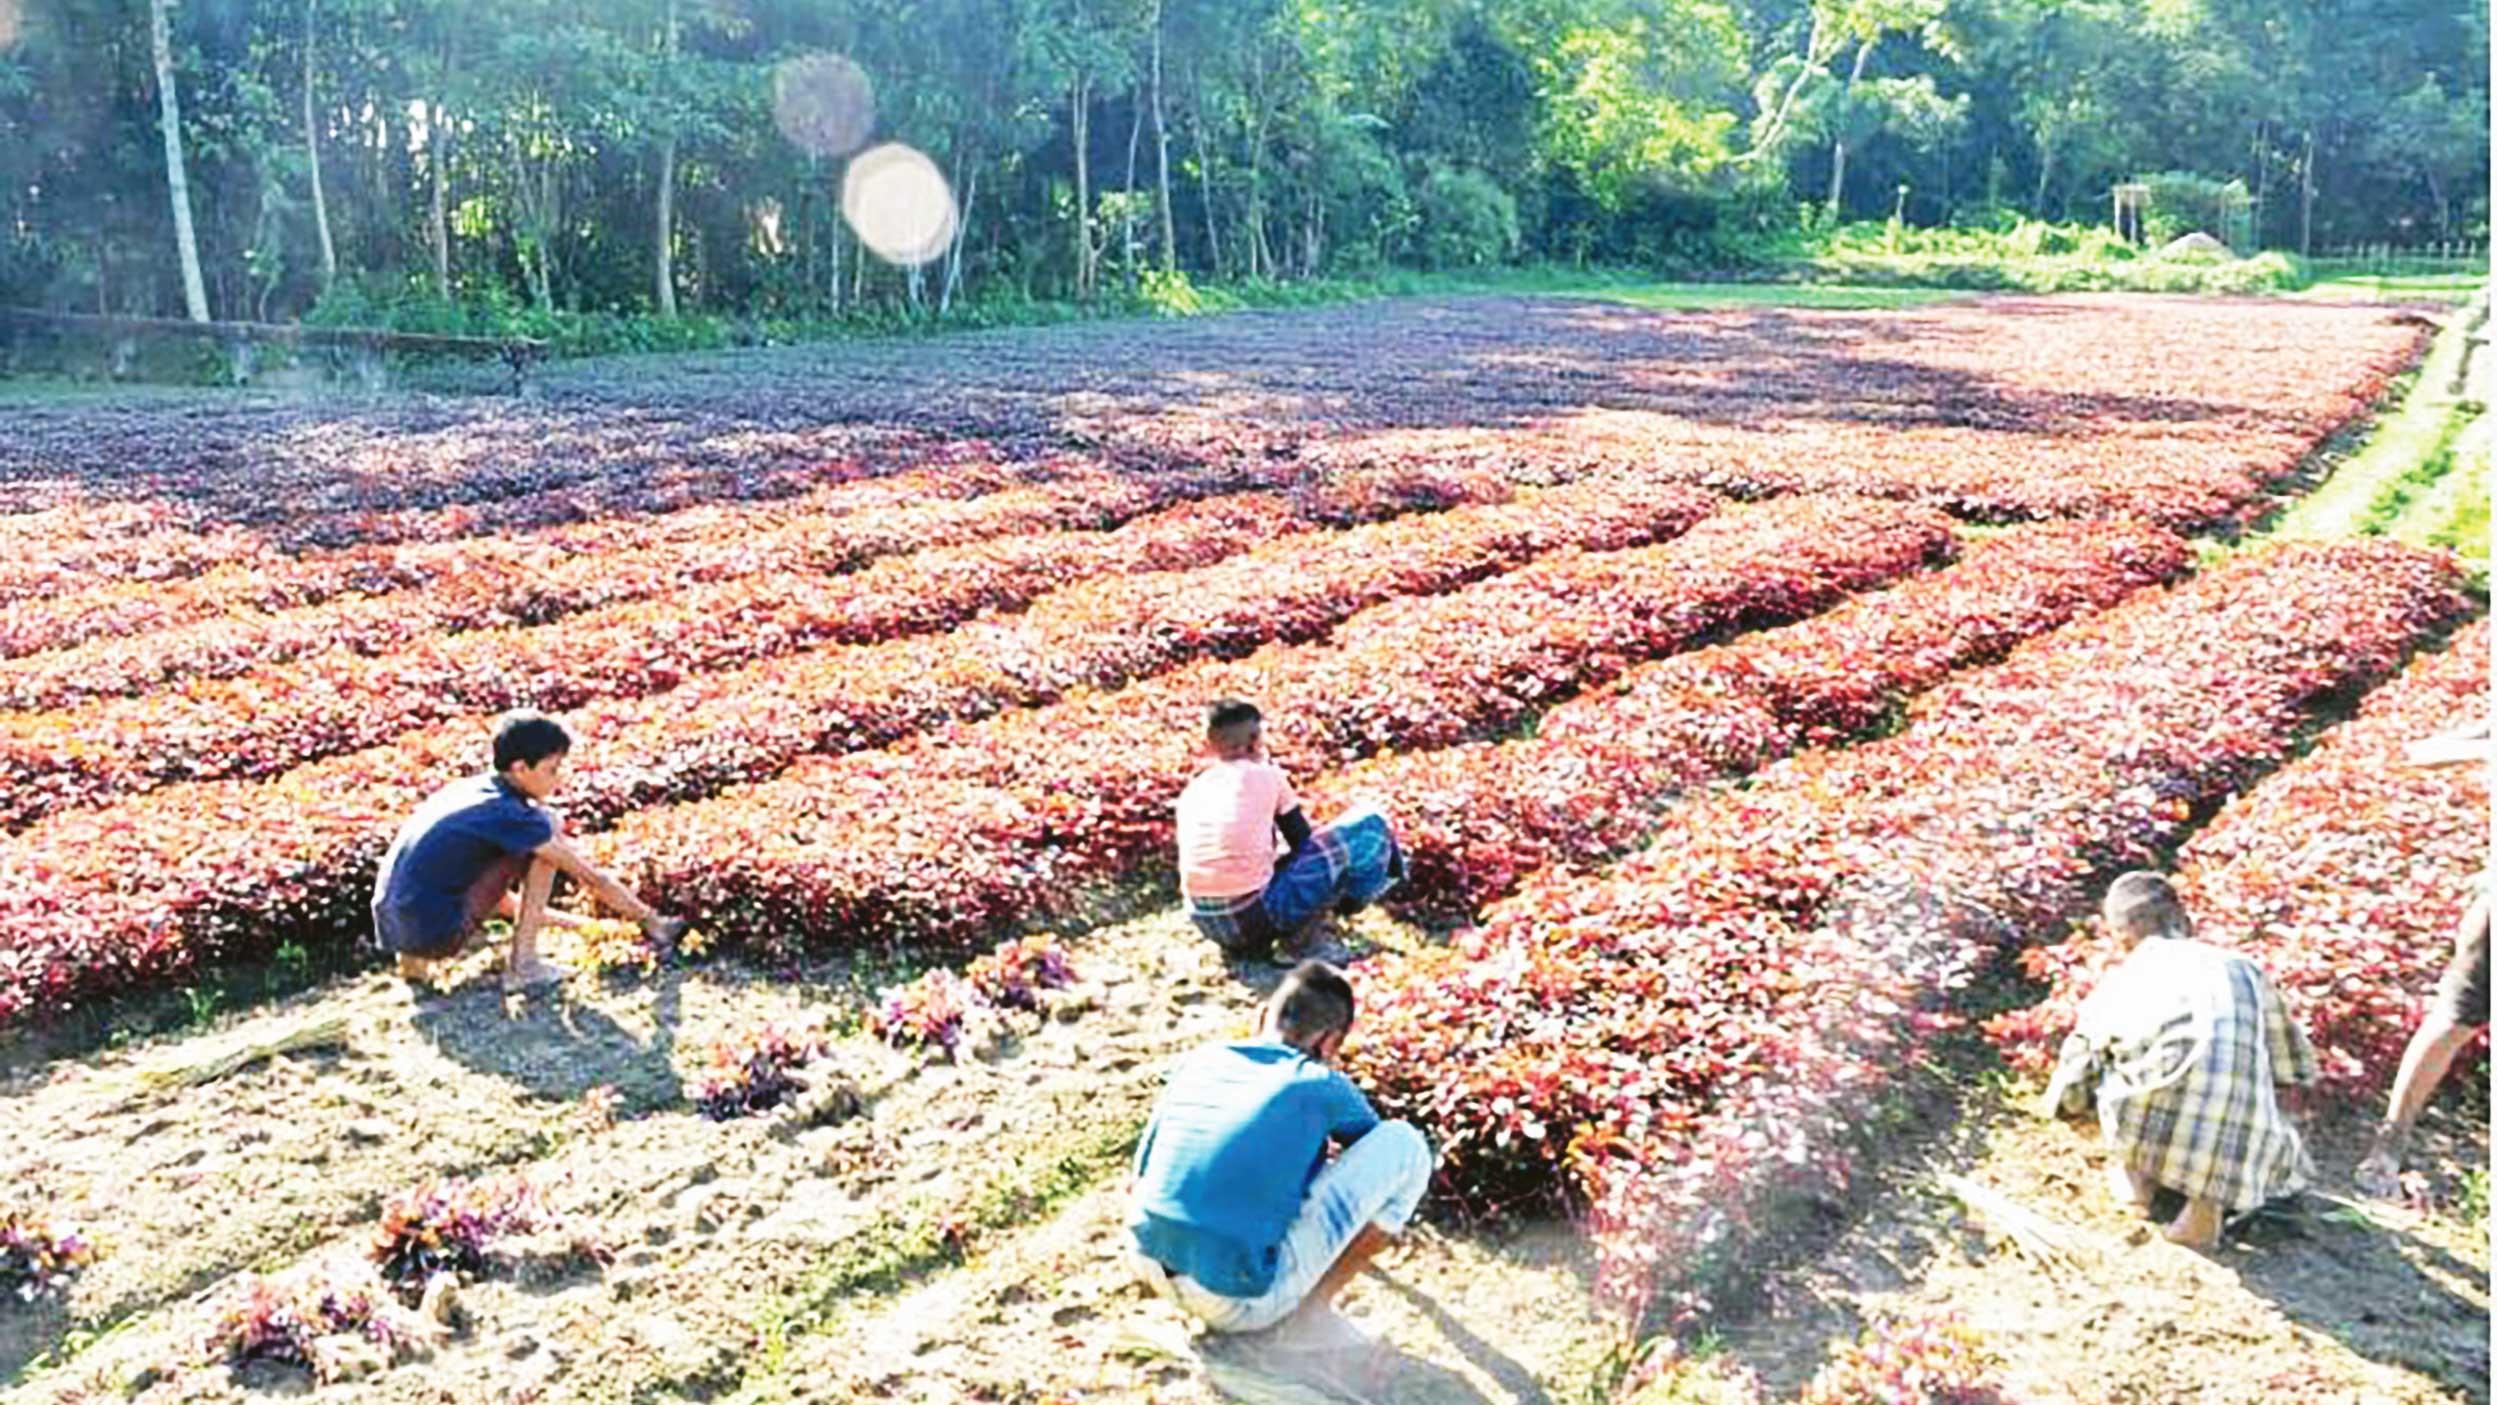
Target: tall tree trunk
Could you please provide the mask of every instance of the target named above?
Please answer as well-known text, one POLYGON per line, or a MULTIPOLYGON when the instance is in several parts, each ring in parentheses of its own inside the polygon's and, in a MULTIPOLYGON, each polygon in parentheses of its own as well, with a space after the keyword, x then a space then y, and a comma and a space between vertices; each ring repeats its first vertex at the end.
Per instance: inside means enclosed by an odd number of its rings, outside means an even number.
POLYGON ((194 322, 207 322, 210 315, 193 226, 172 55, 169 12, 171 0, 151 0, 151 33, 154 69, 160 100, 160 124, 165 151, 169 196, 173 210, 187 314, 194 322))
POLYGON ((315 0, 305 0, 302 100, 309 177, 322 270, 322 286, 325 293, 334 285, 337 274, 337 259, 327 208, 320 161, 314 90, 315 64, 315 0))
POLYGON ((2301 198, 2300 253, 2302 258, 2311 257, 2312 245, 2312 218, 2315 192, 2314 169, 2315 146, 2314 133, 2310 127, 2306 135, 2304 156, 2301 162, 2301 198))
MULTIPOLYGON (((843 230, 846 224, 833 204, 828 198, 824 203, 830 235, 830 312, 837 319, 844 310, 843 230)), ((814 158, 810 157, 810 172, 814 158)))
POLYGON ((1091 232, 1092 218, 1089 176, 1089 80, 1079 73, 1073 81, 1070 97, 1070 124, 1073 143, 1077 209, 1074 225, 1077 258, 1075 291, 1078 301, 1090 301, 1093 289, 1094 246, 1091 232))
POLYGON ((2262 141, 2262 122, 2255 122, 2255 247, 2262 248, 2262 197, 2272 181, 2272 142, 2262 141))
POLYGON ((1163 77, 1162 0, 1154 0, 1151 60, 1151 105, 1156 147, 1158 206, 1160 229, 1160 265, 1165 274, 1174 271, 1176 264, 1176 240, 1169 165, 1169 146, 1163 77))
POLYGON ((674 194, 676 159, 676 139, 670 134, 661 144, 654 239, 656 312, 662 317, 672 319, 678 317, 678 304, 674 286, 673 243, 674 194))
POLYGON ((1211 175, 1212 148, 1207 135, 1201 75, 1192 66, 1192 129, 1195 140, 1203 220, 1208 252, 1208 268, 1213 278, 1219 282, 1224 271, 1211 175))
POLYGON ((1131 124, 1121 202, 1120 247, 1124 277, 1129 293, 1134 294, 1138 285, 1138 242, 1135 234, 1136 214, 1133 200, 1140 140, 1145 114, 1141 92, 1130 85, 1131 124))
MULTIPOLYGON (((654 238, 655 302, 658 315, 671 319, 678 317, 678 304, 674 285, 673 232, 677 153, 677 140, 672 117, 662 117, 667 127, 661 143, 654 238)), ((677 0, 667 0, 663 38, 663 65, 671 68, 679 45, 677 0)))
POLYGON ((434 286, 437 298, 447 303, 451 296, 447 166, 449 134, 446 113, 437 108, 428 129, 428 161, 431 190, 429 229, 434 286))
POLYGON ((971 215, 976 199, 979 174, 979 164, 976 154, 969 164, 969 171, 953 237, 948 253, 946 270, 939 301, 939 317, 949 314, 960 283, 962 256, 971 215))
POLYGON ((1813 19, 1800 65, 1755 140, 1737 160, 1740 165, 1772 153, 1783 140, 1795 105, 1803 88, 1834 55, 1843 38, 1833 37, 1836 31, 1828 26, 1819 6, 1815 5, 1813 19))
POLYGON ((1251 118, 1245 134, 1248 171, 1248 189, 1243 242, 1247 253, 1247 278, 1254 280, 1268 274, 1273 264, 1264 231, 1263 177, 1264 131, 1268 115, 1264 106, 1263 46, 1252 48, 1250 70, 1255 98, 1251 105, 1251 118))
POLYGON ((436 297, 446 303, 451 297, 450 264, 450 238, 448 220, 448 168, 451 126, 447 95, 450 79, 453 49, 451 34, 446 28, 441 48, 440 68, 427 124, 427 158, 431 188, 430 235, 436 297))
POLYGON ((1834 142, 1831 175, 1826 208, 1832 224, 1836 224, 1839 216, 1848 154, 1845 132, 1854 93, 1861 79, 1874 43, 1870 38, 1860 41, 1848 79, 1842 91, 1837 120, 1838 134, 1834 142))
POLYGON ((545 137, 544 133, 524 133, 512 138, 515 176, 516 232, 534 303, 541 311, 553 311, 554 241, 561 222, 559 157, 552 152, 535 155, 529 150, 532 139, 545 137))
POLYGON ((1324 217, 1323 197, 1313 177, 1311 187, 1308 193, 1303 245, 1302 276, 1307 279, 1316 279, 1323 257, 1324 217))

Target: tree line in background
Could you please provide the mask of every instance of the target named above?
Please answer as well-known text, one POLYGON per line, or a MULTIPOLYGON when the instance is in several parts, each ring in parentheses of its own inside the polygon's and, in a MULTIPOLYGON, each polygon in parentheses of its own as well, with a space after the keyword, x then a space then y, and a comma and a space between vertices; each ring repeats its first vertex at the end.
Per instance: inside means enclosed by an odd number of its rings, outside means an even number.
POLYGON ((2113 185, 2149 181, 2148 236, 2201 227, 2245 248, 2431 241, 2486 233, 2488 12, 2477 0, 180 0, 0 0, 0 303, 85 311, 281 319, 427 300, 450 307, 818 318, 896 305, 930 315, 980 299, 1085 300, 1148 288, 1534 261, 1726 268, 1760 245, 1851 219, 2004 227, 2018 218, 2107 222, 2113 185), (789 106, 848 102, 842 55, 873 85, 873 139, 906 142, 937 162, 961 207, 955 233, 931 265, 906 273, 867 254, 839 215, 842 158, 792 139, 789 106))

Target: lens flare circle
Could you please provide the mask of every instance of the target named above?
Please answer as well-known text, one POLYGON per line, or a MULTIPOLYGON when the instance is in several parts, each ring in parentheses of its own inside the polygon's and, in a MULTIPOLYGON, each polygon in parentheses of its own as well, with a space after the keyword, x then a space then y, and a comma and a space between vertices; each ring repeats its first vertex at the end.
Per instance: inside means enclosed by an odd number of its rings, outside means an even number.
POLYGON ((930 157, 900 143, 887 143, 861 153, 850 161, 842 185, 840 209, 861 242, 879 257, 896 265, 915 266, 931 261, 944 252, 955 235, 959 214, 949 183, 930 157))
POLYGON ((780 62, 773 70, 772 109, 775 126, 792 144, 819 157, 842 158, 864 145, 875 127, 875 99, 871 80, 860 66, 845 55, 819 51, 780 62))

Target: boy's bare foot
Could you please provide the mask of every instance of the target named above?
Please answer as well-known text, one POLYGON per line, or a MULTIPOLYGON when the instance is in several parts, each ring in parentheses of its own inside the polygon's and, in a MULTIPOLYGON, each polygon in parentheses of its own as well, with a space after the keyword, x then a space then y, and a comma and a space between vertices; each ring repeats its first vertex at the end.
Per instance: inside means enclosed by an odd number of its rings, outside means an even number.
POLYGON ((2380 1199, 2395 1199, 2401 1194, 2400 1174, 2401 1150, 2399 1140, 2379 1134, 2369 1153, 2354 1171, 2354 1182, 2363 1194, 2380 1199))
POLYGON ((2137 1213, 2146 1216, 2150 1215, 2157 1191, 2156 1183, 2135 1173, 2129 1166, 2119 1162, 2110 1164, 2107 1174, 2108 1185, 2111 1193, 2120 1203, 2127 1205, 2137 1213))
POLYGON ((2165 1237, 2172 1242, 2198 1252, 2208 1253, 2217 1247, 2221 1233, 2223 1217, 2219 1206, 2216 1202, 2197 1197, 2189 1200, 2185 1208, 2165 1230, 2165 1237))
POLYGON ((690 924, 687 918, 654 915, 640 924, 643 934, 655 952, 663 959, 673 956, 690 924))
POLYGON ((503 987, 506 993, 523 994, 553 989, 562 983, 566 975, 562 969, 541 958, 527 964, 507 967, 503 977, 503 987))
POLYGON ((1300 931, 1278 940, 1272 952, 1273 965, 1288 968, 1307 960, 1321 960, 1340 966, 1349 963, 1351 955, 1331 920, 1321 917, 1300 931))
POLYGON ((397 973, 402 980, 414 985, 430 987, 436 983, 436 962, 406 954, 399 954, 396 959, 397 973))

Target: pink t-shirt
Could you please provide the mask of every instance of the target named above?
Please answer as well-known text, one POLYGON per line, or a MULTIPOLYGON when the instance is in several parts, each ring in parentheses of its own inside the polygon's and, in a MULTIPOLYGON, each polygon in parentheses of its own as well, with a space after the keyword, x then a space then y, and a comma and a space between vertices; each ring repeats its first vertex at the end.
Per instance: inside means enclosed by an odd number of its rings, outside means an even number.
POLYGON ((1177 830, 1182 894, 1188 897, 1231 897, 1261 891, 1273 876, 1276 852, 1276 819, 1299 804, 1282 770, 1267 760, 1234 760, 1213 762, 1187 784, 1177 802, 1177 830))

